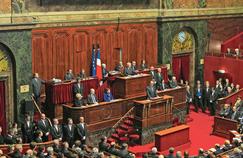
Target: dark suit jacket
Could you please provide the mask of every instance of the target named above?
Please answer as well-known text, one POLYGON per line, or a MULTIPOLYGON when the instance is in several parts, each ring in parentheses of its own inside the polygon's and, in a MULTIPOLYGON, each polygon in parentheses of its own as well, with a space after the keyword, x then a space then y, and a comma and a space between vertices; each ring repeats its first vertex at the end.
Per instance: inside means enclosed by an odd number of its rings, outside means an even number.
POLYGON ((109 145, 108 144, 103 142, 99 142, 99 146, 98 144, 99 148, 99 150, 100 152, 105 151, 109 151, 108 148, 109 150, 109 145))
POLYGON ((156 87, 155 89, 154 87, 152 88, 151 86, 147 86, 146 91, 147 95, 147 99, 151 99, 155 97, 157 97, 156 87))
POLYGON ((16 150, 12 155, 11 154, 12 158, 22 158, 23 156, 19 150, 16 150))
POLYGON ((68 142, 74 139, 75 133, 75 127, 76 129, 75 125, 72 125, 71 130, 70 129, 68 125, 65 125, 63 129, 63 131, 64 141, 68 141, 68 142))
POLYGON ((44 136, 47 132, 50 132, 50 125, 48 120, 46 118, 45 120, 45 126, 42 120, 39 120, 37 124, 38 129, 42 131, 44 136))
POLYGON ((161 73, 157 73, 155 74, 156 86, 158 88, 160 88, 161 84, 162 84, 163 76, 161 73))
POLYGON ((42 143, 43 142, 42 138, 38 137, 35 139, 36 144, 37 143, 42 143))
POLYGON ((150 75, 152 76, 152 79, 155 79, 155 71, 150 71, 150 75))
MULTIPOLYGON (((87 97, 87 103, 90 104, 94 104, 94 101, 93 101, 90 93, 87 97)), ((95 98, 95 101, 98 102, 98 100, 95 94, 93 94, 95 98)))
POLYGON ((16 139, 13 135, 12 137, 8 135, 7 135, 4 140, 5 143, 8 144, 15 144, 16 143, 16 139))
POLYGON ((127 68, 126 66, 125 71, 126 72, 124 72, 126 76, 130 75, 134 75, 135 73, 132 68, 133 67, 127 68))
POLYGON ((102 76, 103 80, 108 73, 108 71, 106 69, 102 68, 102 76))
POLYGON ((66 73, 64 77, 64 80, 70 80, 74 79, 74 77, 72 73, 66 73))
POLYGON ((192 102, 192 95, 190 91, 187 91, 186 94, 186 102, 188 103, 192 102))
POLYGON ((33 93, 35 97, 39 97, 41 93, 41 87, 42 83, 45 83, 45 81, 44 81, 39 78, 33 78, 31 82, 32 83, 32 87, 33 93))
POLYGON ((79 94, 83 95, 83 86, 80 82, 80 86, 79 88, 78 84, 74 84, 73 89, 73 94, 74 98, 77 96, 74 96, 78 93, 81 93, 79 94))
POLYGON ((170 79, 169 84, 170 88, 176 88, 177 87, 177 83, 171 80, 170 79))
POLYGON ((85 73, 80 72, 80 74, 78 76, 82 79, 86 78, 87 77, 85 73))
POLYGON ((163 85, 162 82, 159 88, 160 90, 164 90, 169 88, 168 85, 164 83, 163 85))
POLYGON ((120 158, 125 158, 129 157, 129 152, 126 150, 122 150, 122 149, 118 152, 118 156, 122 157, 120 158))
POLYGON ((80 107, 84 105, 84 103, 83 99, 79 99, 81 100, 75 98, 74 101, 74 106, 76 107, 80 107))
POLYGON ((85 122, 84 124, 84 128, 81 124, 77 124, 76 127, 77 135, 77 139, 82 140, 83 140, 84 135, 86 138, 87 136, 87 128, 85 122))
POLYGON ((35 125, 31 120, 28 127, 28 125, 26 121, 23 123, 22 122, 21 128, 22 134, 24 139, 22 140, 27 141, 27 139, 29 139, 33 138, 33 136, 35 125))
POLYGON ((141 70, 147 69, 147 65, 145 64, 141 64, 140 68, 143 69, 141 70))
POLYGON ((4 138, 1 134, 0 137, 0 144, 4 144, 4 138))
POLYGON ((209 86, 208 91, 206 87, 204 87, 203 92, 203 96, 204 100, 209 100, 210 98, 210 96, 212 92, 210 87, 209 86))
POLYGON ((51 133, 53 141, 54 139, 58 139, 63 137, 62 127, 59 125, 57 125, 58 131, 57 130, 54 126, 54 124, 51 128, 51 133))
POLYGON ((210 94, 209 99, 211 103, 215 103, 216 102, 218 98, 218 95, 215 90, 214 94, 212 93, 210 94))
POLYGON ((134 73, 137 69, 136 66, 134 66, 132 65, 131 67, 134 73))

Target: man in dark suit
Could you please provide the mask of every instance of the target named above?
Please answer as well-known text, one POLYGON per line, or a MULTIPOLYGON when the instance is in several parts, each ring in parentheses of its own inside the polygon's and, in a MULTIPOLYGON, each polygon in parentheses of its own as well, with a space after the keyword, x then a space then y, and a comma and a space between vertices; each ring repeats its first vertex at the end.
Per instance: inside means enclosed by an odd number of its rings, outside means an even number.
POLYGON ((54 118, 53 121, 53 126, 51 128, 51 132, 52 138, 53 140, 57 139, 61 141, 63 136, 63 134, 61 126, 60 127, 59 122, 57 118, 54 118))
POLYGON ((220 116, 226 118, 231 118, 232 111, 230 105, 229 104, 225 104, 223 108, 222 108, 220 112, 220 116))
POLYGON ((188 85, 187 84, 186 91, 186 103, 187 109, 187 113, 188 115, 190 110, 190 106, 192 103, 192 95, 190 90, 190 86, 188 85))
POLYGON ((84 69, 83 68, 78 76, 82 79, 85 79, 87 77, 84 69))
POLYGON ((150 74, 153 80, 155 80, 155 74, 154 67, 152 65, 150 68, 150 74))
POLYGON ((195 100, 195 105, 194 103, 195 107, 195 111, 198 112, 198 108, 199 106, 202 110, 202 112, 205 112, 205 109, 203 105, 202 93, 203 93, 201 88, 201 84, 197 84, 196 90, 195 93, 195 98, 194 96, 195 100))
POLYGON ((64 77, 64 80, 67 80, 65 81, 70 80, 74 79, 74 76, 71 69, 67 70, 67 72, 64 77))
POLYGON ((42 140, 43 134, 43 132, 39 130, 37 132, 36 130, 36 135, 35 142, 38 143, 43 143, 43 138, 42 140))
POLYGON ((146 61, 144 60, 142 60, 140 68, 142 69, 140 70, 144 70, 148 68, 147 64, 146 66, 146 61))
POLYGON ((203 102, 206 109, 206 107, 210 108, 210 100, 211 90, 210 86, 209 81, 206 81, 205 84, 205 86, 203 90, 203 102))
POLYGON ((109 147, 109 144, 107 142, 107 137, 103 136, 100 140, 99 145, 98 143, 99 149, 100 152, 107 151, 108 151, 109 147))
POLYGON ((213 117, 215 115, 216 107, 216 102, 218 98, 218 94, 216 92, 214 88, 213 87, 209 98, 210 105, 209 103, 210 106, 209 107, 210 113, 213 117))
POLYGON ((163 90, 168 89, 168 86, 165 82, 165 80, 162 80, 162 82, 159 88, 159 90, 163 90))
POLYGON ((2 134, 2 127, 0 125, 0 145, 4 144, 4 138, 2 134))
POLYGON ((161 86, 163 78, 163 76, 161 72, 161 68, 159 68, 158 67, 157 72, 155 75, 156 87, 158 90, 161 86))
POLYGON ((150 81, 150 83, 148 87, 147 85, 146 91, 147 95, 147 99, 152 99, 158 96, 157 93, 157 91, 154 85, 154 81, 150 81))
POLYGON ((78 120, 80 120, 79 124, 76 125, 77 135, 77 139, 81 141, 82 144, 86 144, 87 133, 87 129, 86 125, 84 121, 84 117, 80 117, 80 119, 78 120))
POLYGON ((109 150, 108 148, 108 152, 114 155, 118 155, 118 149, 116 149, 116 145, 115 142, 111 142, 110 145, 109 150))
POLYGON ((103 81, 107 78, 109 73, 106 68, 106 64, 103 63, 102 66, 102 79, 103 81))
POLYGON ((26 115, 25 120, 22 124, 21 127, 22 134, 23 138, 23 142, 26 143, 30 143, 33 139, 33 135, 35 127, 35 125, 31 120, 29 115, 26 115))
POLYGON ((130 155, 128 151, 128 145, 124 143, 124 145, 123 143, 119 152, 118 150, 118 156, 120 156, 122 158, 126 158, 130 157, 130 155))
POLYGON ((43 135, 42 139, 44 143, 45 142, 48 141, 48 137, 50 133, 50 128, 51 130, 50 124, 44 113, 42 113, 41 116, 41 120, 39 120, 37 124, 37 128, 41 131, 42 131, 43 135))
POLYGON ((169 84, 170 88, 176 88, 177 86, 177 81, 175 76, 174 75, 170 81, 169 79, 169 84))
POLYGON ((137 71, 136 61, 132 61, 132 67, 131 65, 133 72, 135 72, 137 71))
POLYGON ((174 153, 174 148, 172 147, 169 148, 169 154, 165 157, 170 158, 175 158, 174 153))
POLYGON ((82 95, 83 95, 83 85, 81 83, 81 79, 79 76, 77 79, 77 83, 73 85, 73 95, 75 99, 76 94, 78 93, 82 95))
POLYGON ((87 97, 87 100, 88 104, 97 104, 98 102, 97 98, 95 94, 95 90, 92 88, 90 89, 90 93, 87 97))
POLYGON ((13 130, 11 129, 7 132, 9 133, 5 136, 4 141, 6 144, 16 144, 16 136, 14 134, 13 130))
POLYGON ((134 73, 132 66, 131 68, 131 63, 129 62, 128 61, 127 66, 125 69, 125 72, 124 72, 126 76, 133 75, 135 75, 135 71, 134 73))
POLYGON ((37 105, 40 101, 41 89, 41 85, 45 83, 45 81, 40 78, 39 77, 38 73, 36 73, 33 75, 32 82, 31 80, 32 87, 34 98, 37 103, 37 105))
POLYGON ((74 100, 74 106, 76 107, 80 107, 84 105, 83 96, 79 93, 77 93, 74 100))
POLYGON ((23 149, 21 144, 16 144, 15 146, 15 150, 11 155, 12 158, 22 158, 23 157, 22 153, 23 149))
POLYGON ((64 141, 67 141, 70 145, 71 146, 73 145, 74 141, 75 137, 74 139, 75 133, 75 128, 76 128, 74 124, 73 125, 73 120, 70 118, 68 118, 68 124, 64 126, 63 133, 64 134, 63 137, 64 141))
POLYGON ((122 72, 122 71, 124 68, 123 63, 120 61, 116 66, 114 70, 117 71, 122 72))

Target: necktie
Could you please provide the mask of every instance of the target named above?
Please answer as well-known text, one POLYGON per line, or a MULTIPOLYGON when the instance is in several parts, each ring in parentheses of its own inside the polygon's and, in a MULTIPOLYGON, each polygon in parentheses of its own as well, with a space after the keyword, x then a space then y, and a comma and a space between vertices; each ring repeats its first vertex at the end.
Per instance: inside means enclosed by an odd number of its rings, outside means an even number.
POLYGON ((55 125, 56 130, 58 133, 58 127, 59 126, 55 125))
POLYGON ((96 101, 94 95, 93 94, 91 95, 92 101, 94 104, 96 101))
POLYGON ((45 121, 46 120, 42 120, 42 121, 44 125, 45 126, 46 126, 45 121))

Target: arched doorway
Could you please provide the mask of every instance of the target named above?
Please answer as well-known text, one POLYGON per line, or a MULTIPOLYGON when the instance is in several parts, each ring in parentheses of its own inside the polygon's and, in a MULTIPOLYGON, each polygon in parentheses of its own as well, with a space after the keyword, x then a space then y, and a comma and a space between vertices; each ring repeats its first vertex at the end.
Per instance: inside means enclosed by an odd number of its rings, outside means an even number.
POLYGON ((196 48, 194 35, 193 35, 192 31, 188 28, 183 28, 174 36, 172 46, 172 69, 173 73, 176 77, 179 82, 181 79, 185 81, 188 81, 190 86, 193 87, 195 78, 195 48, 196 48))
POLYGON ((14 91, 14 60, 11 53, 10 49, 1 43, 0 44, 0 126, 4 127, 3 128, 3 131, 5 134, 10 124, 13 123, 14 119, 15 108, 14 105, 15 95, 13 94, 17 93, 14 91))

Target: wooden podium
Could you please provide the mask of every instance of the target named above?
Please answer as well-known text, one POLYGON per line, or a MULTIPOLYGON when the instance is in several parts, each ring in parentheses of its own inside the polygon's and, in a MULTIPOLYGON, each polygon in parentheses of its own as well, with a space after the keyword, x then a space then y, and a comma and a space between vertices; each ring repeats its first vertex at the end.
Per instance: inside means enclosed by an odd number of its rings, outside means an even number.
POLYGON ((140 74, 138 75, 131 76, 125 77, 117 77, 115 81, 113 89, 114 89, 115 98, 129 98, 139 96, 146 95, 146 88, 151 80, 151 75, 147 74, 140 74))
POLYGON ((159 151, 163 151, 167 150, 171 147, 175 147, 185 145, 190 145, 189 132, 189 126, 185 125, 182 125, 174 127, 164 130, 160 131, 155 133, 155 145, 159 151))
POLYGON ((173 97, 165 95, 165 96, 160 97, 153 100, 148 100, 134 101, 135 105, 135 116, 136 126, 141 129, 148 128, 152 126, 162 124, 166 122, 170 122, 172 118, 172 107, 173 97))

